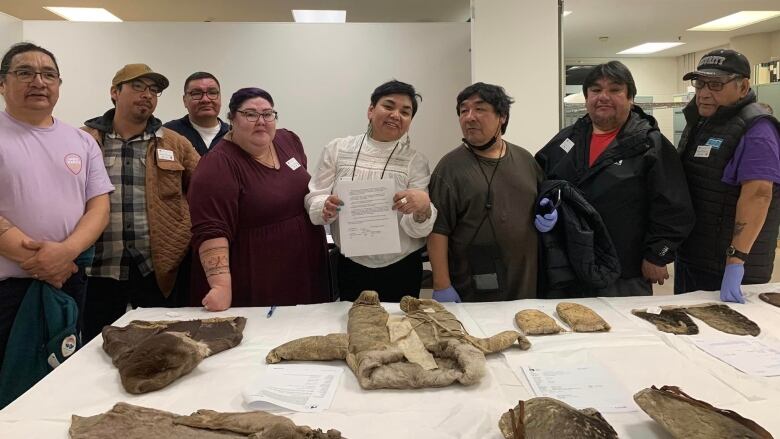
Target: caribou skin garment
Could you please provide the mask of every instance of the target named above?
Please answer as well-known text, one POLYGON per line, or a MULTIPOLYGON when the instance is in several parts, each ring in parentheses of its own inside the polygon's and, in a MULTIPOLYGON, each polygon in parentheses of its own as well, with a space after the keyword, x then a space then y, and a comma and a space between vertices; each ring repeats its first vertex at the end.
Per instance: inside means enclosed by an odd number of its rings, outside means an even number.
POLYGON ((236 346, 241 342, 246 321, 245 317, 230 317, 183 321, 133 321, 125 327, 105 326, 102 332, 104 342, 103 348, 119 371, 123 386, 127 392, 137 394, 161 389, 192 370, 205 358, 236 346))
POLYGON ((590 408, 578 410, 561 401, 546 397, 536 397, 525 401, 521 400, 517 406, 502 415, 499 421, 499 427, 504 439, 617 439, 618 435, 612 427, 597 410, 590 408))
POLYGON ((491 337, 482 339, 471 336, 463 328, 461 324, 444 306, 433 300, 404 297, 400 303, 404 316, 391 315, 381 306, 377 293, 373 291, 363 291, 348 312, 348 333, 306 337, 290 341, 270 351, 266 358, 266 363, 275 363, 286 360, 345 360, 355 375, 361 387, 365 389, 380 389, 385 388, 404 389, 442 387, 457 383, 468 385, 477 384, 485 373, 486 362, 484 354, 499 352, 518 344, 521 350, 531 348, 528 340, 516 331, 505 331, 491 337))
POLYGON ((675 386, 664 386, 659 389, 653 386, 635 393, 634 399, 641 409, 647 413, 651 418, 663 426, 674 438, 685 439, 773 439, 772 435, 754 421, 747 419, 732 411, 717 408, 705 402, 691 397, 675 386))
POLYGON ((111 438, 134 439, 208 439, 237 438, 264 439, 344 439, 338 430, 330 430, 325 433, 318 429, 314 430, 306 426, 297 426, 288 418, 261 411, 241 413, 222 413, 209 410, 199 410, 189 416, 181 416, 167 412, 118 402, 111 410, 103 414, 87 417, 73 415, 69 432, 71 439, 102 439, 111 438))
POLYGON ((575 303, 567 302, 560 302, 556 307, 556 312, 563 322, 567 324, 575 332, 605 332, 611 329, 610 325, 600 316, 595 312, 586 306, 575 303))
POLYGON ((766 292, 768 293, 763 293, 759 294, 759 298, 765 302, 780 308, 780 293, 776 292, 766 292))
POLYGON ((541 311, 533 309, 524 309, 515 314, 515 322, 524 335, 541 335, 556 334, 562 332, 563 328, 558 325, 553 318, 541 311))
POLYGON ((699 333, 699 328, 688 315, 682 309, 676 308, 664 309, 658 314, 647 312, 647 309, 635 309, 631 311, 632 314, 653 324, 660 331, 674 334, 687 335, 694 335, 699 333))
POLYGON ((707 304, 695 305, 682 308, 688 314, 703 321, 713 328, 726 333, 737 335, 745 335, 758 336, 760 333, 760 327, 754 322, 745 316, 726 305, 721 303, 709 303, 707 304))

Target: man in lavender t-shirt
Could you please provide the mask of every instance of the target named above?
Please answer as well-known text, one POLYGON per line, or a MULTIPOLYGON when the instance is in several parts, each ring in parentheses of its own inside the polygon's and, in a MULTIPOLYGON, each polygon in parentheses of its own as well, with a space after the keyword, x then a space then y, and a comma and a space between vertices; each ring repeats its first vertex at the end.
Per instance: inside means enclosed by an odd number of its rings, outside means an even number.
POLYGON ((756 96, 750 86, 751 67, 746 57, 737 51, 716 48, 701 59, 696 70, 685 75, 682 80, 690 80, 696 91, 695 98, 683 110, 687 123, 678 148, 688 180, 696 215, 696 226, 678 252, 675 268, 675 293, 703 290, 720 290, 720 300, 744 303, 741 284, 767 283, 772 275, 778 229, 780 225, 780 137, 778 133, 779 122, 756 102, 756 96))
POLYGON ((86 278, 83 267, 78 267, 74 262, 80 254, 92 246, 107 224, 109 212, 109 193, 114 189, 109 179, 97 144, 89 135, 54 118, 51 113, 58 99, 61 81, 56 60, 49 51, 30 43, 20 43, 11 47, 0 62, 0 92, 6 104, 5 111, 0 113, 0 225, 0 361, 2 361, 10 330, 19 307, 32 280, 37 279, 61 289, 74 298, 82 312, 86 287, 86 278))

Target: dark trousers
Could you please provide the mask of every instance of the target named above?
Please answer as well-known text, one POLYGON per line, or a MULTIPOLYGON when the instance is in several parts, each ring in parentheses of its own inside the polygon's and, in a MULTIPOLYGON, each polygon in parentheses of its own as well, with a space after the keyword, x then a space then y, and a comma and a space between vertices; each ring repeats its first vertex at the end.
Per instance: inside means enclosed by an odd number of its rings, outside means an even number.
POLYGON ((723 273, 713 273, 712 271, 700 269, 679 261, 675 261, 674 284, 674 294, 680 294, 699 290, 710 291, 715 291, 720 290, 722 281, 723 273))
MULTIPOLYGON (((16 315, 28 289, 33 280, 29 278, 9 278, 0 282, 0 364, 1 366, 11 329, 13 325, 16 315)), ((63 286, 62 290, 74 299, 77 305, 79 313, 77 325, 77 331, 83 331, 83 318, 85 306, 85 298, 87 286, 87 278, 83 267, 79 267, 79 271, 71 276, 63 286)))
POLYGON ((101 333, 104 326, 110 325, 127 312, 127 306, 148 308, 157 307, 178 307, 185 306, 189 294, 188 289, 189 271, 184 267, 180 269, 177 278, 176 285, 170 295, 166 298, 158 286, 154 272, 144 277, 135 265, 131 265, 128 280, 120 281, 111 278, 95 277, 90 277, 85 306, 83 339, 85 344, 101 333))
POLYGON ((593 296, 598 297, 619 297, 642 296, 653 296, 653 291, 652 284, 641 276, 640 277, 630 278, 620 278, 618 279, 607 287, 602 289, 597 289, 593 291, 593 296))
POLYGON ((422 278, 422 266, 421 251, 419 250, 390 265, 378 268, 372 268, 361 265, 340 254, 338 258, 338 287, 341 301, 355 301, 363 290, 373 290, 378 292, 380 300, 384 302, 399 302, 403 296, 408 295, 418 297, 422 278))

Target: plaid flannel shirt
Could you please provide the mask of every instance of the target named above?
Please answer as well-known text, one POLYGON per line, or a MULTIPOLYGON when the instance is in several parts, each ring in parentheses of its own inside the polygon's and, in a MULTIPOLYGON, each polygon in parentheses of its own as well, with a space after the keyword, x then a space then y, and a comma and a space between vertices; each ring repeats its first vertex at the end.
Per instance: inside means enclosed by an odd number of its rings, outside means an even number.
POLYGON ((154 134, 145 132, 141 135, 125 140, 115 133, 106 133, 104 137, 103 150, 104 161, 110 180, 116 189, 110 196, 110 219, 109 224, 95 245, 95 256, 92 266, 87 269, 88 275, 95 277, 107 277, 119 280, 128 280, 131 264, 135 264, 142 275, 146 276, 153 272, 148 221, 146 207, 145 175, 146 171, 146 152, 150 141, 157 141, 156 137, 163 134, 159 131, 154 134))

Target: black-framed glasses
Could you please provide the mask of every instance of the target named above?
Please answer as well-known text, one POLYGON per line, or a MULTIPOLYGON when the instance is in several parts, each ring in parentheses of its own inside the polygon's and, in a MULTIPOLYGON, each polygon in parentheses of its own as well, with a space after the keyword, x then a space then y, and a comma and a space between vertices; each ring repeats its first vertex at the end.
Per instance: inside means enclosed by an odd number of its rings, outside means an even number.
POLYGON ((145 92, 147 89, 153 94, 157 96, 161 96, 163 90, 159 85, 155 84, 147 84, 139 80, 135 80, 130 82, 131 88, 135 91, 141 93, 145 92))
POLYGON ((59 82, 60 78, 59 73, 55 71, 37 71, 25 69, 20 69, 16 70, 7 72, 8 74, 12 74, 16 76, 18 81, 28 83, 33 82, 36 75, 40 75, 43 82, 47 84, 53 84, 59 82))
POLYGON ((236 110, 236 112, 241 114, 248 122, 252 123, 256 123, 261 117, 266 122, 272 122, 278 119, 278 112, 274 110, 261 113, 255 112, 254 111, 236 110))
POLYGON ((204 96, 208 97, 212 101, 216 99, 220 96, 220 90, 212 89, 205 91, 199 90, 193 90, 186 93, 188 96, 194 100, 201 100, 204 96))
POLYGON ((727 83, 731 82, 737 79, 740 76, 733 76, 726 81, 706 81, 700 78, 695 78, 691 80, 691 85, 696 89, 702 89, 706 86, 709 90, 714 91, 721 91, 727 83))

